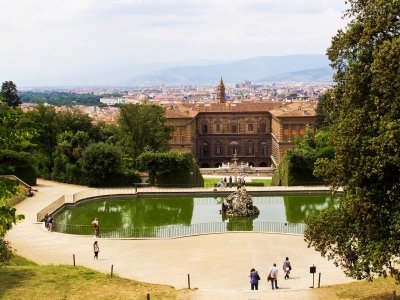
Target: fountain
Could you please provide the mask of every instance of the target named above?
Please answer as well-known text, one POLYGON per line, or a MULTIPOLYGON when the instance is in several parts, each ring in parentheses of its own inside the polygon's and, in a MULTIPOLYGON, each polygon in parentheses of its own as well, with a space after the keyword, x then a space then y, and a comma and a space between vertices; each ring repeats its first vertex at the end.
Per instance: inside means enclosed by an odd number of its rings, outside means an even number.
POLYGON ((260 213, 258 208, 254 205, 251 196, 247 192, 244 186, 242 186, 236 191, 230 194, 222 204, 221 214, 225 217, 246 217, 258 215, 260 213))

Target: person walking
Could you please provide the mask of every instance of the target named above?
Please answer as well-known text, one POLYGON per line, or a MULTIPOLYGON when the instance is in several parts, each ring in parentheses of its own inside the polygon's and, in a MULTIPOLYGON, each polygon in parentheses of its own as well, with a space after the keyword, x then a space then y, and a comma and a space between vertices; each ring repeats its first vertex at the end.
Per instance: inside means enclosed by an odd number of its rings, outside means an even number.
POLYGON ((258 290, 258 282, 260 279, 260 277, 257 271, 253 268, 250 270, 250 274, 249 276, 250 278, 251 290, 258 290))
POLYGON ((53 217, 50 215, 48 217, 47 224, 47 228, 49 232, 52 232, 52 229, 54 221, 53 217))
POLYGON ((98 241, 95 241, 93 245, 94 257, 94 259, 98 259, 98 254, 100 250, 99 249, 98 241))
POLYGON ((285 281, 287 279, 289 279, 289 275, 291 270, 292 269, 291 264, 288 257, 286 257, 286 259, 283 264, 283 270, 285 275, 284 277, 285 281))
POLYGON ((94 231, 95 233, 95 237, 99 237, 99 223, 96 217, 92 222, 91 224, 93 225, 94 231))
POLYGON ((274 263, 270 270, 269 277, 271 281, 272 290, 277 289, 279 289, 278 284, 277 286, 278 270, 276 266, 276 263, 274 263))
POLYGON ((48 229, 48 224, 49 214, 48 216, 47 212, 44 218, 45 228, 48 229))

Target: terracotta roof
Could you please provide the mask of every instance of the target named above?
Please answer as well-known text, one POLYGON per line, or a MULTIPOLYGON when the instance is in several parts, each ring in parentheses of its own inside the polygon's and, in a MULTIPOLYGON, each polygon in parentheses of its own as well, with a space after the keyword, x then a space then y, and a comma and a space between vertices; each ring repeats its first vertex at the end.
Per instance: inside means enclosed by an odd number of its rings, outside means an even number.
POLYGON ((313 117, 316 115, 315 111, 316 103, 314 102, 295 102, 297 103, 286 104, 279 108, 270 111, 271 114, 276 117, 313 117))
POLYGON ((280 107, 283 103, 275 102, 268 101, 266 102, 259 102, 225 103, 218 103, 196 104, 182 104, 178 106, 183 107, 191 110, 201 112, 225 113, 226 112, 267 112, 280 107))
POLYGON ((176 108, 175 105, 173 109, 167 109, 166 112, 166 118, 169 119, 182 119, 186 118, 190 119, 195 117, 196 116, 198 112, 196 111, 191 111, 187 109, 183 110, 176 108))

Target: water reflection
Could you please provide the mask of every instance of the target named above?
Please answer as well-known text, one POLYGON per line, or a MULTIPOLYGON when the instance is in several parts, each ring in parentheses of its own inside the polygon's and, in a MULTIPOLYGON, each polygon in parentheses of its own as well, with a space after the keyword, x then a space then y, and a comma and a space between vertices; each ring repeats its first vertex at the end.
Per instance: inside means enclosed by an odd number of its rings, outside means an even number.
POLYGON ((99 200, 90 202, 86 202, 72 207, 66 207, 63 211, 56 215, 56 222, 77 225, 89 225, 96 216, 100 223, 100 228, 121 228, 144 227, 155 227, 171 225, 190 225, 194 208, 193 197, 187 197, 169 198, 162 197, 158 198, 118 198, 99 200))
POLYGON ((314 216, 318 214, 323 210, 327 208, 331 208, 335 206, 339 202, 333 198, 329 196, 284 196, 284 202, 287 222, 292 223, 299 223, 304 222, 305 219, 310 216, 314 216))
POLYGON ((254 221, 269 222, 298 223, 304 222, 306 217, 316 215, 322 210, 329 207, 335 206, 336 201, 326 195, 312 196, 308 195, 292 196, 258 196, 253 196, 253 202, 260 210, 260 215, 251 217, 235 218, 224 219, 220 213, 222 197, 151 197, 113 198, 81 203, 75 206, 67 207, 55 216, 57 224, 89 225, 96 216, 99 220, 101 228, 126 228, 124 229, 143 227, 165 227, 171 225, 187 225, 225 221, 227 230, 234 231, 252 231, 254 221))

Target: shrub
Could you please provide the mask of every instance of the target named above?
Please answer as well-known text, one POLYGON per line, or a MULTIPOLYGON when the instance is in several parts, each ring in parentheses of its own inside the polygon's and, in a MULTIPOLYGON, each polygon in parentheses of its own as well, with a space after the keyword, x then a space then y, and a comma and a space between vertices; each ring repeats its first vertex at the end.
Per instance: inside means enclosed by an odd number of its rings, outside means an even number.
POLYGON ((179 186, 204 186, 204 180, 196 163, 191 153, 159 153, 147 152, 139 156, 137 160, 137 164, 140 170, 147 171, 149 172, 149 179, 150 183, 155 183, 160 185, 179 186))
POLYGON ((12 249, 9 242, 1 238, 0 239, 0 266, 3 266, 7 264, 12 259, 13 255, 12 249))

